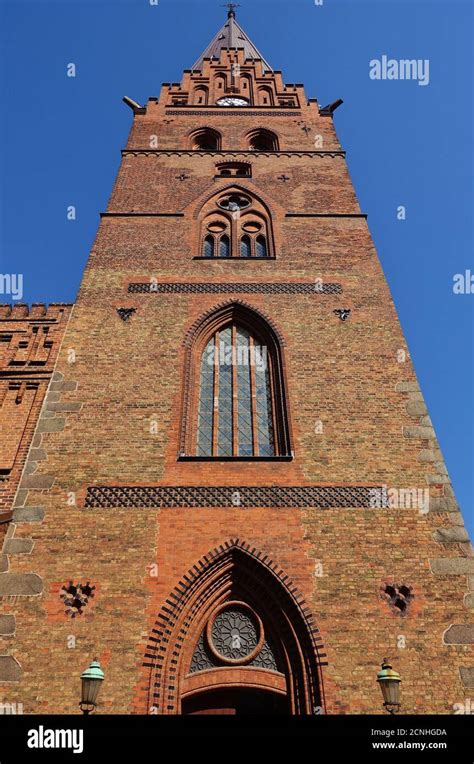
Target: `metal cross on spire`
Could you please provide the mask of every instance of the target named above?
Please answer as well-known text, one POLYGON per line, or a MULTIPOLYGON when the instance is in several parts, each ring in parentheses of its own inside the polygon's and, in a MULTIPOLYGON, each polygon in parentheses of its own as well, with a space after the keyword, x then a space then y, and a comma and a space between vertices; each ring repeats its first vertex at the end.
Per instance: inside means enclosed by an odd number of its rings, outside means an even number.
POLYGON ((241 5, 234 3, 228 3, 223 6, 228 8, 228 18, 235 18, 235 9, 241 5))

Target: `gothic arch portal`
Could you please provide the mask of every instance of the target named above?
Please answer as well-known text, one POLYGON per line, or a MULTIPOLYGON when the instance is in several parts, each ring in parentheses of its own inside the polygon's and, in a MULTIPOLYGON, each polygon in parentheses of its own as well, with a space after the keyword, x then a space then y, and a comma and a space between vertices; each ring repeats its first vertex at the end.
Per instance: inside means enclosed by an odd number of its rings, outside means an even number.
POLYGON ((147 673, 147 710, 162 714, 243 712, 253 704, 258 711, 293 714, 311 714, 323 712, 325 707, 321 666, 326 666, 319 632, 314 623, 309 609, 293 584, 275 562, 243 541, 230 540, 206 555, 183 576, 162 607, 148 642, 144 663, 147 673), (236 643, 216 641, 216 631, 225 630, 236 614, 256 629, 254 642, 246 641, 239 654, 228 652, 236 643))

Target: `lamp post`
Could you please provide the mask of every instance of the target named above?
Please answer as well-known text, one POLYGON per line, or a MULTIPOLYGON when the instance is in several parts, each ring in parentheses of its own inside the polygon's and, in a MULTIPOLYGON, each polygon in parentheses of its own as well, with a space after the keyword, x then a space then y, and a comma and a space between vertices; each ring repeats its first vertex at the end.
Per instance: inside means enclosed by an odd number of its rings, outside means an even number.
POLYGON ((86 715, 91 713, 95 710, 97 703, 96 703, 101 684, 104 679, 104 673, 101 669, 99 661, 95 658, 90 665, 81 675, 82 685, 81 700, 79 704, 82 711, 86 715))
POLYGON ((389 713, 393 714, 397 713, 400 707, 400 690, 401 678, 399 673, 393 669, 387 659, 384 659, 380 670, 377 675, 377 682, 379 683, 383 696, 384 702, 384 706, 389 713))

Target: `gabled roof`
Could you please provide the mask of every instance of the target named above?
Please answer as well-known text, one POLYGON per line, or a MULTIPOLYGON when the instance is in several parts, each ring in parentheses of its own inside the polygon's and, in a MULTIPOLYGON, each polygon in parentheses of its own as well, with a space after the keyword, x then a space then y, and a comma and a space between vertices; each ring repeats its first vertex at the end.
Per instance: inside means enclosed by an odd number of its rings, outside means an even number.
POLYGON ((227 21, 192 67, 193 70, 202 70, 203 62, 204 58, 219 59, 221 50, 229 48, 244 48, 245 58, 252 59, 261 59, 264 71, 272 71, 272 68, 252 42, 240 25, 236 22, 234 10, 229 12, 227 21))

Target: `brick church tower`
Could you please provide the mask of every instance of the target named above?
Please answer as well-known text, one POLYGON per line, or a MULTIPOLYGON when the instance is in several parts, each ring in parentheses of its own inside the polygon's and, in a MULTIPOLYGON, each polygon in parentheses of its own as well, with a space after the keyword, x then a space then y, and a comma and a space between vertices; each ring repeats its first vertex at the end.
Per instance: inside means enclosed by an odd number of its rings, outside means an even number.
POLYGON ((168 83, 144 107, 125 99, 134 112, 133 124, 107 210, 102 216, 75 306, 0 307, 0 423, 9 434, 0 446, 5 536, 0 571, 0 699, 22 705, 24 713, 79 713, 79 674, 97 655, 105 673, 98 712, 150 714, 271 712, 297 714, 383 713, 376 677, 385 657, 402 676, 402 710, 406 713, 448 713, 474 690, 474 557, 386 283, 333 126, 335 104, 322 108, 266 61, 237 22, 232 4, 224 26, 180 83, 168 83))

